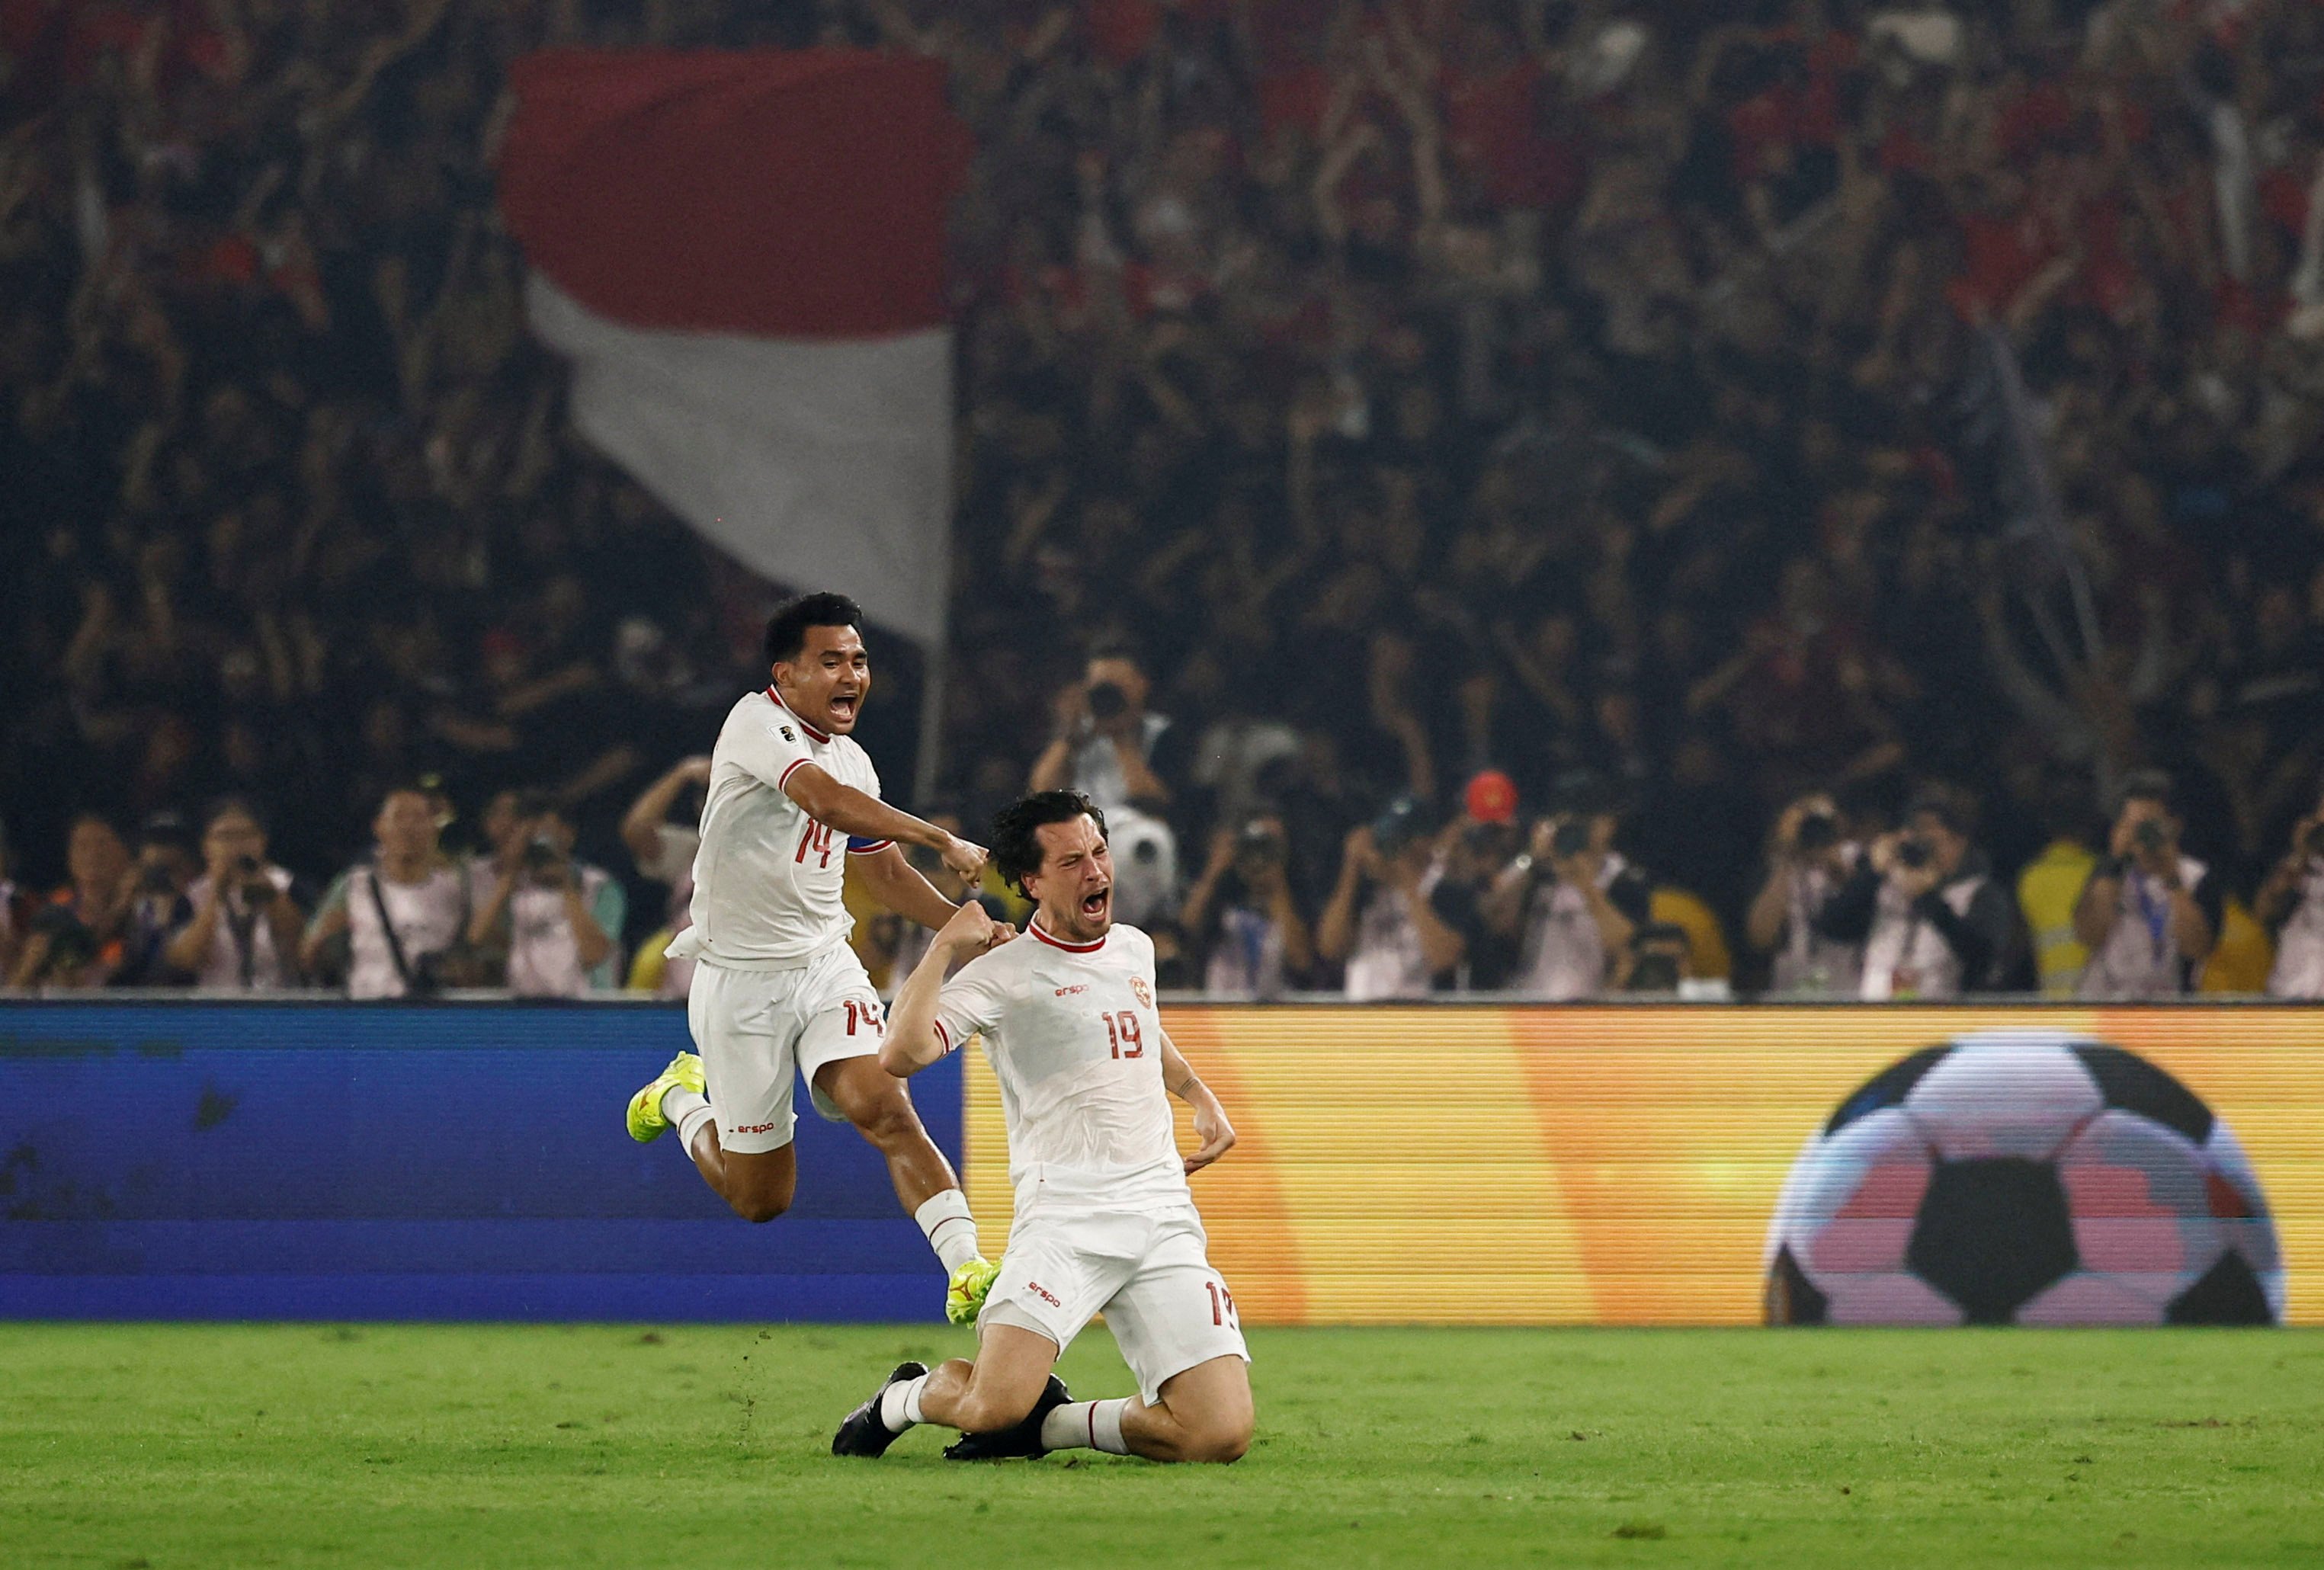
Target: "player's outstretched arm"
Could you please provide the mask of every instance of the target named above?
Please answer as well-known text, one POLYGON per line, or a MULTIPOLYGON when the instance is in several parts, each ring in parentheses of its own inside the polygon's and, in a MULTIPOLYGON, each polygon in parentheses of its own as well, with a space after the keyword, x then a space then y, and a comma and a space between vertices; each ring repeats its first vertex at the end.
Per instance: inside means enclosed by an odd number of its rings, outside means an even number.
POLYGON ((888 1073, 903 1079, 945 1057, 948 1048, 937 1025, 937 1012, 945 975, 955 960, 978 955, 1007 939, 1005 932, 974 900, 962 904, 940 929, 890 1007, 887 1028, 879 1054, 880 1064, 888 1073))
POLYGON ((851 854, 847 870, 861 880, 864 888, 881 905, 933 929, 941 929, 952 916, 956 907, 927 882, 893 843, 870 853, 851 854))
POLYGON ((1196 1150, 1184 1159, 1185 1170, 1190 1175, 1215 1161, 1234 1147, 1238 1138, 1221 1104, 1164 1031, 1162 1035, 1162 1059, 1165 1087, 1194 1108, 1194 1129, 1200 1144, 1196 1150))
POLYGON ((826 827, 861 839, 894 841, 924 845, 937 851, 946 866, 971 882, 981 875, 987 855, 985 849, 890 805, 866 792, 843 783, 815 763, 802 763, 782 771, 780 788, 807 815, 826 827))

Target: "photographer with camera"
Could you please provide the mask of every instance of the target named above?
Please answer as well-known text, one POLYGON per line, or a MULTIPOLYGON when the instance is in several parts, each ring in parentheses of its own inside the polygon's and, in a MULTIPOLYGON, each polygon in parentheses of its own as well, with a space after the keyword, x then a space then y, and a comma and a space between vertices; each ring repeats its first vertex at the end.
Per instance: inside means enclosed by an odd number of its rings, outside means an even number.
POLYGON ((1397 798, 1370 823, 1351 831, 1344 843, 1341 873, 1318 923, 1315 942, 1321 958, 1345 965, 1344 990, 1350 1002, 1422 998, 1453 977, 1478 927, 1474 900, 1465 888, 1444 881, 1444 869, 1417 802, 1409 796, 1397 798))
POLYGON ((2221 928, 2224 891, 2203 863, 2185 855, 2180 847, 2183 824, 2176 810, 2170 776, 2152 770, 2135 771, 2124 781, 2107 855, 2093 869, 2075 909, 2075 930, 2089 952, 2077 995, 2095 999, 2179 995, 2191 991, 2221 928))
POLYGON ((7 983, 11 987, 73 990, 106 986, 122 966, 124 950, 122 934, 142 873, 119 832, 104 817, 84 812, 73 818, 67 846, 69 882, 33 910, 7 983))
POLYGON ((201 870, 192 832, 182 814, 163 808, 149 814, 141 826, 118 924, 118 958, 107 984, 119 987, 155 987, 182 984, 185 974, 171 967, 166 956, 167 941, 188 914, 184 897, 201 870))
POLYGON ((1213 836, 1209 862, 1184 902, 1179 919, 1186 937, 1206 954, 1203 990, 1216 997, 1271 1000, 1304 984, 1314 964, 1314 951, 1307 924, 1297 908, 1288 874, 1289 843, 1284 822, 1272 813, 1248 817, 1239 829, 1222 829, 1213 836))
POLYGON ((2270 997, 2310 1001, 2324 1000, 2324 795, 2320 795, 2313 809, 2300 819, 2292 831, 2289 849, 2262 884, 2255 899, 2254 914, 2275 934, 2276 952, 2267 987, 2270 997))
POLYGON ((1508 989, 1555 1002, 1594 997, 1617 984, 1636 933, 1649 919, 1652 891, 1649 879, 1613 847, 1620 821, 1611 790, 1595 776, 1578 771, 1561 779, 1553 795, 1557 809, 1534 826, 1526 850, 1508 863, 1482 901, 1487 927, 1519 942, 1518 959, 1508 989))
POLYGON ((213 805, 205 817, 202 847, 206 872, 188 888, 180 919, 163 948, 163 960, 174 974, 191 977, 197 986, 207 989, 278 992, 299 984, 298 957, 306 917, 293 892, 292 874, 268 861, 265 825, 249 802, 230 797, 213 805))
POLYGON ((1052 739, 1031 770, 1028 789, 1032 792, 1067 788, 1080 790, 1113 820, 1120 808, 1134 807, 1152 816, 1165 812, 1176 802, 1184 771, 1186 739, 1169 718, 1147 709, 1152 684, 1134 656, 1121 644, 1105 644, 1093 651, 1086 663, 1084 679, 1065 688, 1055 702, 1056 727, 1052 739))
POLYGON ((1796 996, 1854 996, 1860 984, 1862 947, 1831 938, 1820 930, 1816 923, 1849 880, 1864 852, 1860 845, 1846 836, 1837 805, 1831 796, 1818 791, 1794 800, 1780 814, 1768 841, 1766 876, 1747 911, 1746 936, 1755 950, 1772 956, 1768 992, 1796 996))
POLYGON ((1907 807, 1904 828, 1877 837, 1849 879, 1814 922, 1821 936, 1833 941, 1863 946, 1858 996, 1866 1001, 1948 998, 1968 992, 2022 990, 2024 946, 2015 901, 1991 874, 1987 859, 1969 843, 1969 808, 1950 791, 1931 789, 1919 792, 1907 807))
POLYGON ((504 827, 498 851, 489 864, 493 880, 490 893, 468 923, 467 940, 477 950, 503 956, 506 986, 520 997, 576 997, 616 985, 617 936, 626 917, 626 894, 621 884, 600 868, 574 860, 575 828, 550 799, 537 793, 520 793, 504 804, 511 824, 486 826, 504 827))
POLYGON ((310 976, 333 967, 335 946, 345 943, 345 984, 350 997, 363 999, 425 996, 450 987, 484 984, 487 970, 466 937, 475 901, 468 871, 440 854, 438 805, 426 790, 408 785, 389 790, 373 823, 377 849, 373 859, 352 867, 323 901, 301 945, 300 965, 310 976))
MULTIPOLYGON (((644 964, 659 963, 657 996, 681 1001, 687 997, 696 960, 687 956, 671 959, 663 955, 670 938, 692 926, 693 864, 701 841, 699 823, 713 765, 707 754, 683 758, 638 796, 624 817, 619 831, 641 876, 666 886, 664 936, 639 947, 644 964)), ((905 923, 913 931, 925 931, 915 923, 905 923)))

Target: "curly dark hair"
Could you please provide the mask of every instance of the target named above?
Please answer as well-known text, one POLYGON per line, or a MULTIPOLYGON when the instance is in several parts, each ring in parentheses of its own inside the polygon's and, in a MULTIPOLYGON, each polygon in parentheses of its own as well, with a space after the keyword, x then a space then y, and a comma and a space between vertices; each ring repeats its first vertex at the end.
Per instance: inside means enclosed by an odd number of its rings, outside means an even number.
POLYGON ((767 623, 763 642, 767 665, 795 659, 803 651, 808 629, 818 626, 848 626, 861 630, 863 614, 858 603, 843 594, 825 591, 800 596, 779 605, 767 623))
POLYGON ((1038 827, 1066 822, 1085 815, 1093 820, 1102 838, 1108 834, 1104 815, 1084 792, 1067 788, 1030 793, 995 814, 991 832, 991 851, 994 864, 1007 884, 1029 900, 1023 879, 1038 871, 1046 856, 1038 836, 1038 827))

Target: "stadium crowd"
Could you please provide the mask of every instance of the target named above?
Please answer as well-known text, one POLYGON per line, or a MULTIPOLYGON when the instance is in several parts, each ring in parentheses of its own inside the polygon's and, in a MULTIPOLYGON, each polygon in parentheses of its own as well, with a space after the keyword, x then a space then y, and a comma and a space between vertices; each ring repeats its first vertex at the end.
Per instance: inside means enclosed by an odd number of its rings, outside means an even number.
MULTIPOLYGON (((1124 916, 1160 931, 1178 984, 1397 997, 1455 986, 1568 996, 1707 984, 1887 998, 2008 988, 2324 992, 2324 9, 2287 0, 2053 0, 1944 6, 1418 0, 512 4, 443 0, 310 8, 7 0, 0 20, 0 513, 9 553, 0 797, 43 897, 11 897, 0 952, 19 984, 344 977, 358 991, 492 980, 552 993, 609 984, 662 908, 621 898, 626 875, 683 887, 685 777, 659 770, 706 740, 742 680, 763 596, 567 431, 558 365, 529 341, 489 177, 509 60, 540 44, 841 44, 940 54, 979 147, 955 232, 962 399, 952 684, 945 727, 948 806, 971 827, 1028 780, 1087 788, 1113 814, 1124 916)), ((882 958, 910 935, 866 920, 861 940, 882 958)))

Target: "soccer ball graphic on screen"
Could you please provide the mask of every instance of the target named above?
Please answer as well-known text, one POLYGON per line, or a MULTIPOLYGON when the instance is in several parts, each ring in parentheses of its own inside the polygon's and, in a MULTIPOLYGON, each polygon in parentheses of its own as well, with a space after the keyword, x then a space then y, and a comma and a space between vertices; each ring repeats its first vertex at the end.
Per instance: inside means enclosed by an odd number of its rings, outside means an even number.
POLYGON ((1766 1314, 1771 1325, 2259 1325, 2281 1321, 2284 1284, 2277 1238, 2255 1174, 2229 1128, 2173 1076, 2125 1049, 2055 1030, 1983 1031, 1910 1054, 1851 1094, 1801 1151, 1784 1186, 1766 1244, 1766 1314))

